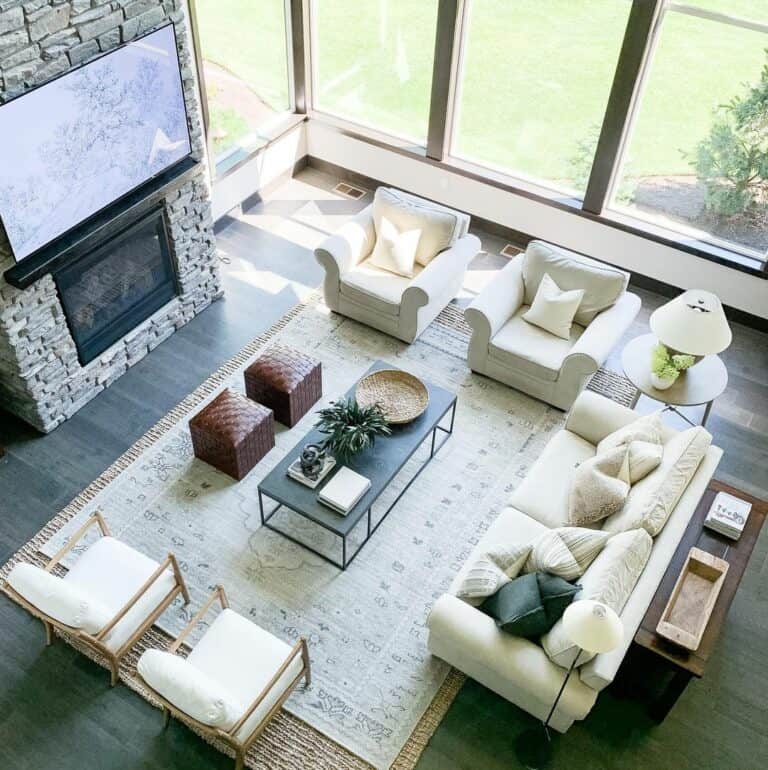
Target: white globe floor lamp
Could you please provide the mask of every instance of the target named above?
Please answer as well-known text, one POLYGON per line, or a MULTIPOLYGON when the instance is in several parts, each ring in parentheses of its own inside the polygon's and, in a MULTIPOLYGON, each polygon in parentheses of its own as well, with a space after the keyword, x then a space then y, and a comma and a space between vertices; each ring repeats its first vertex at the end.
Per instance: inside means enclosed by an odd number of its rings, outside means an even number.
POLYGON ((552 758, 552 739, 549 728, 549 724, 556 710, 561 697, 581 655, 582 651, 597 654, 608 652, 617 647, 623 639, 623 626, 617 614, 607 605, 591 600, 580 600, 571 604, 566 610, 563 616, 564 632, 578 649, 569 668, 552 707, 543 724, 543 728, 532 728, 521 733, 516 742, 516 754, 522 765, 530 770, 536 770, 548 766, 552 758))

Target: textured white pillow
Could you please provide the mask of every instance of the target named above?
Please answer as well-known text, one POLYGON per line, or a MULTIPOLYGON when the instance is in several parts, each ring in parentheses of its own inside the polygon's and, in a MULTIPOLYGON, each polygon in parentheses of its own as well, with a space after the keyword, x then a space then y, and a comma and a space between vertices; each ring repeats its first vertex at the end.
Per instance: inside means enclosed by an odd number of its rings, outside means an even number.
POLYGON ((561 291, 555 282, 548 274, 544 274, 530 308, 522 316, 524 320, 564 339, 570 339, 570 333, 573 320, 584 294, 583 290, 561 291))
POLYGON ((677 434, 665 444, 661 463, 654 471, 632 486, 626 502, 622 510, 605 520, 602 531, 615 533, 644 527, 653 538, 659 534, 710 446, 712 437, 704 428, 697 426, 677 434))
POLYGON ((603 453, 609 449, 636 441, 642 441, 657 444, 662 444, 662 427, 661 412, 657 411, 648 415, 643 416, 608 435, 599 442, 596 448, 597 453, 603 453))
POLYGON ((526 573, 540 571, 553 573, 567 580, 573 580, 581 576, 600 552, 610 535, 600 530, 576 527, 561 527, 548 531, 535 543, 524 567, 526 573))
POLYGON ((84 630, 90 634, 96 634, 113 618, 114 612, 89 596, 79 587, 59 578, 37 566, 25 563, 18 563, 8 575, 7 582, 14 590, 47 615, 70 627, 84 630))
POLYGON ((417 248, 421 232, 417 229, 400 232, 392 222, 386 217, 381 217, 375 245, 369 262, 378 267, 387 271, 410 278, 414 277, 414 268, 417 248))
POLYGON ((245 711, 245 707, 238 703, 217 683, 209 676, 195 667, 186 660, 174 654, 158 650, 148 650, 142 654, 137 665, 138 672, 149 685, 167 700, 185 713, 204 724, 228 730, 235 724, 245 711))
POLYGON ((458 597, 464 599, 478 599, 490 596, 497 592, 502 586, 509 582, 519 574, 532 549, 532 545, 516 545, 504 546, 500 545, 480 554, 465 572, 456 591, 458 597))
POLYGON ((585 525, 600 521, 622 509, 630 489, 626 475, 627 467, 628 447, 619 446, 597 455, 579 464, 573 475, 569 495, 568 523, 574 525, 585 525))
MULTIPOLYGON (((574 601, 585 599, 604 603, 620 614, 633 590, 648 560, 652 547, 652 539, 644 529, 636 529, 611 537, 579 581, 581 589, 574 597, 574 601)), ((569 668, 578 650, 565 633, 562 618, 541 639, 542 645, 549 658, 560 666, 569 668)), ((577 663, 581 665, 595 656, 591 653, 582 652, 577 663)))
POLYGON ((661 464, 663 453, 663 445, 644 441, 633 441, 629 443, 626 458, 626 474, 630 484, 634 484, 641 480, 661 464))

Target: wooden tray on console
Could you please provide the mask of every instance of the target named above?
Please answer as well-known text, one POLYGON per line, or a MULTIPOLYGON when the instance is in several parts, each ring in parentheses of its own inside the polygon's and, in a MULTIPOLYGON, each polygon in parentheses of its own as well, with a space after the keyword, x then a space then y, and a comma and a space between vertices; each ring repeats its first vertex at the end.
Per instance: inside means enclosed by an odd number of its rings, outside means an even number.
POLYGON ((658 634, 684 648, 693 651, 697 650, 700 644, 719 594, 729 567, 728 562, 696 547, 692 547, 690 551, 656 629, 658 634))

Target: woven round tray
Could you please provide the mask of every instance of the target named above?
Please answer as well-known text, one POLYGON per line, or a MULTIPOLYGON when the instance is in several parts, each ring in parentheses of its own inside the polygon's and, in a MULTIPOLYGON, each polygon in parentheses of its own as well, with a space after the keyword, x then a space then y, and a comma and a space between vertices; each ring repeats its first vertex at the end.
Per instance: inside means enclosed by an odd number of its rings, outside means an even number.
POLYGON ((393 369, 377 371, 361 379, 356 388, 356 400, 362 406, 378 404, 390 424, 403 424, 411 422, 425 411, 429 403, 429 396, 427 388, 421 380, 405 371, 393 369))

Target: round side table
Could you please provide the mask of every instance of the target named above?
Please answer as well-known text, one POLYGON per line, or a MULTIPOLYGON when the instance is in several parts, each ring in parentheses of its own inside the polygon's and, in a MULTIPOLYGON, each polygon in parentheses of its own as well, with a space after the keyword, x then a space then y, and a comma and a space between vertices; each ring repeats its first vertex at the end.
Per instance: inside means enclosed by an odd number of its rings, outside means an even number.
POLYGON ((691 425, 696 425, 677 407, 689 407, 706 405, 701 425, 706 425, 714 400, 722 394, 727 385, 728 377, 727 370, 721 359, 716 355, 707 356, 688 370, 682 372, 676 382, 669 389, 659 390, 652 385, 650 366, 653 347, 657 344, 657 340, 653 334, 647 334, 634 339, 627 344, 622 353, 622 363, 625 375, 643 394, 664 404, 664 411, 673 411, 691 425))

